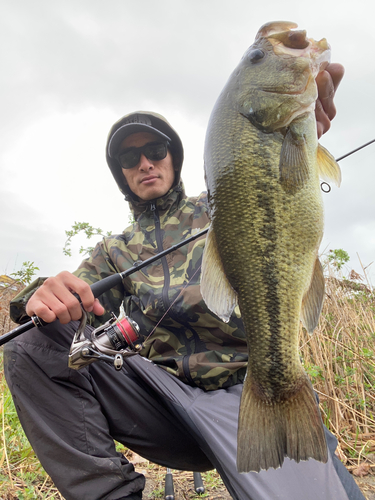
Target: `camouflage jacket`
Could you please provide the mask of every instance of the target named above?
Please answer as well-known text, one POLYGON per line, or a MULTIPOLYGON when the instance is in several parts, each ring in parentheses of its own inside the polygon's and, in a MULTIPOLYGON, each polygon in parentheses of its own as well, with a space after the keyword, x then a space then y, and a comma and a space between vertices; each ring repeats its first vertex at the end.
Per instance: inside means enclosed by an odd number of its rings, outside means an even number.
MULTIPOLYGON (((229 323, 224 323, 207 308, 200 294, 200 268, 205 240, 204 235, 124 279, 121 286, 111 289, 99 298, 106 310, 118 314, 122 303, 126 314, 139 324, 144 343, 141 355, 147 357, 187 383, 209 390, 230 386, 243 381, 247 362, 247 348, 241 319, 238 310, 229 323)), ((186 197, 180 183, 163 197, 146 204, 132 204, 136 222, 121 234, 104 238, 95 248, 89 258, 83 261, 74 274, 90 284, 115 273, 121 272, 157 254, 206 227, 209 223, 206 194, 191 198, 186 197)), ((92 324, 96 327, 109 317, 91 317, 92 324)))

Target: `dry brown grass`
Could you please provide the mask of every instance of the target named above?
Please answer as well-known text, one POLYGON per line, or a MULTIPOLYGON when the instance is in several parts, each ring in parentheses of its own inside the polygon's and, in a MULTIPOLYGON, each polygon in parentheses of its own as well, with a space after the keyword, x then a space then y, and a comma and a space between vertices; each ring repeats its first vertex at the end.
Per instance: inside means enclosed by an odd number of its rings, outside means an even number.
POLYGON ((326 297, 318 327, 311 337, 301 326, 300 344, 304 367, 312 379, 314 387, 320 398, 320 404, 323 418, 326 425, 338 438, 340 447, 338 451, 340 458, 351 470, 364 460, 371 466, 375 465, 371 458, 371 454, 375 449, 375 362, 374 358, 375 322, 375 294, 371 288, 359 281, 359 275, 352 275, 356 280, 339 279, 333 276, 326 278, 326 297))
MULTIPOLYGON (((375 322, 375 295, 371 287, 362 283, 358 275, 350 274, 351 279, 347 280, 332 276, 327 278, 326 290, 327 294, 319 324, 313 335, 309 336, 301 327, 300 344, 304 367, 312 379, 315 389, 319 395, 323 419, 328 428, 337 436, 339 442, 338 455, 351 471, 361 470, 367 472, 375 469, 375 362, 374 358, 375 322)), ((25 437, 21 428, 0 367, 0 383, 2 391, 1 410, 1 418, 2 430, 0 454, 0 498, 8 500, 45 499, 63 499, 40 465, 25 437)), ((151 491, 144 497, 149 498, 163 498, 162 486, 165 471, 151 464, 147 466, 141 465, 144 469, 151 491)), ((181 482, 180 488, 183 493, 176 498, 197 498, 191 491, 191 478, 188 473, 189 484, 183 473, 175 479, 181 482)), ((225 498, 223 489, 217 498, 225 498)), ((215 480, 219 480, 217 474, 212 476, 215 480)), ((205 478, 206 485, 210 482, 209 478, 205 478)))

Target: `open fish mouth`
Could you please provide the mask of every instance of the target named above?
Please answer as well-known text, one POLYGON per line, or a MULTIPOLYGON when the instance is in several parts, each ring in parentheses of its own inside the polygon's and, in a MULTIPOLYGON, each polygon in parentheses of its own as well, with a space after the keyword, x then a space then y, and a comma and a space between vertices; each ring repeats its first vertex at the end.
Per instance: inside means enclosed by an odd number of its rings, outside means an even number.
MULTIPOLYGON (((312 90, 315 86, 315 79, 318 74, 326 68, 330 61, 330 56, 331 52, 329 44, 325 38, 318 41, 307 37, 306 30, 297 30, 297 24, 292 22, 282 21, 278 21, 268 23, 262 26, 257 33, 252 50, 255 55, 258 52, 269 52, 269 54, 277 57, 280 61, 284 61, 285 68, 294 68, 295 78, 266 79, 258 87, 258 94, 294 96, 312 95, 312 90)), ((315 96, 311 101, 302 106, 303 112, 308 111, 314 107, 309 105, 315 100, 315 96)), ((282 66, 278 71, 283 71, 282 66)))
POLYGON ((265 24, 261 27, 256 36, 256 40, 262 38, 266 38, 272 44, 275 55, 289 55, 293 57, 303 57, 310 58, 312 72, 314 77, 328 65, 330 61, 330 46, 325 38, 318 41, 307 37, 306 30, 293 30, 299 26, 294 22, 279 21, 265 24))

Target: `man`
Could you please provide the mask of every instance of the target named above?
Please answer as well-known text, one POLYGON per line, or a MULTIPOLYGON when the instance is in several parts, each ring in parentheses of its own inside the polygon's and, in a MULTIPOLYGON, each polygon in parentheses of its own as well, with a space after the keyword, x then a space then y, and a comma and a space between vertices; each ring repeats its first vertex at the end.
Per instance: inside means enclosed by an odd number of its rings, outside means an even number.
MULTIPOLYGON (((180 138, 164 118, 153 113, 137 112, 124 117, 113 126, 109 134, 106 151, 108 165, 120 189, 131 205, 136 222, 121 235, 104 238, 74 274, 63 272, 53 278, 38 281, 14 301, 11 307, 13 319, 20 321, 34 313, 49 323, 58 318, 60 322, 32 330, 6 346, 6 374, 22 425, 37 455, 66 499, 141 499, 144 479, 115 448, 113 438, 152 461, 173 468, 201 471, 217 468, 234 499, 363 499, 351 477, 335 456, 336 439, 327 431, 329 461, 325 465, 312 460, 297 464, 287 458, 281 469, 239 475, 235 469, 236 435, 239 401, 246 368, 246 345, 241 319, 234 314, 227 325, 208 310, 200 295, 200 265, 205 240, 201 238, 124 279, 123 283, 94 300, 89 285, 109 275, 120 272, 201 230, 209 224, 206 194, 193 198, 186 198, 180 178, 184 150, 180 138), (78 293, 94 327, 103 322, 111 310, 117 313, 122 302, 127 315, 138 323, 144 343, 141 355, 127 358, 121 371, 106 363, 94 363, 79 371, 68 369, 67 357, 74 332, 82 313, 80 304, 71 292, 78 293)), ((342 66, 332 65, 318 78, 320 97, 317 106, 317 134, 327 131, 334 114, 333 95, 343 75, 342 66)))

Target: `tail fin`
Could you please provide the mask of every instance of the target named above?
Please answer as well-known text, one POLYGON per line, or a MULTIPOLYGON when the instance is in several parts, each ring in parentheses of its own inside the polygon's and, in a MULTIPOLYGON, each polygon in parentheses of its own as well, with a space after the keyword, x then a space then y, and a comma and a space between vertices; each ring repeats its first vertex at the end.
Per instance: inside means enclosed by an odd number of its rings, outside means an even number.
POLYGON ((327 447, 320 413, 310 381, 306 376, 298 393, 292 394, 289 399, 278 402, 270 401, 260 397, 255 392, 249 377, 246 378, 242 395, 239 420, 238 437, 237 466, 238 472, 244 472, 266 470, 271 467, 275 468, 282 467, 285 455, 297 462, 311 458, 324 463, 328 460, 327 447))

